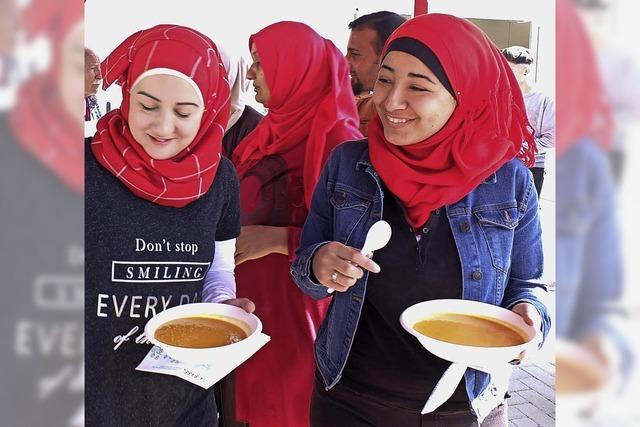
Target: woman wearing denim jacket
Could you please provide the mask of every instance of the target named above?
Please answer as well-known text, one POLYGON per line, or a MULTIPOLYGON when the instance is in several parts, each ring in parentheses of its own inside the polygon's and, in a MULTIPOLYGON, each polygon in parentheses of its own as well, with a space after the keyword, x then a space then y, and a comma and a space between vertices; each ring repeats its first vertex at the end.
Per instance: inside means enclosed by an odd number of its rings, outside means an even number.
POLYGON ((317 373, 311 408, 312 426, 346 425, 417 426, 433 423, 447 425, 508 425, 504 397, 508 384, 508 372, 502 377, 469 369, 451 398, 433 413, 421 416, 420 409, 449 364, 430 353, 399 325, 400 312, 415 303, 431 299, 458 298, 485 302, 511 309, 546 336, 551 321, 537 294, 544 289, 535 281, 542 275, 542 247, 537 195, 527 165, 534 160, 535 148, 521 93, 508 64, 484 33, 467 21, 449 15, 429 14, 407 21, 387 40, 373 97, 379 116, 370 122, 368 140, 347 143, 335 149, 319 180, 291 274, 299 287, 315 299, 329 298, 328 288, 336 291, 315 343, 317 373), (370 258, 359 254, 369 227, 380 218, 390 222, 393 232, 390 243, 370 258))

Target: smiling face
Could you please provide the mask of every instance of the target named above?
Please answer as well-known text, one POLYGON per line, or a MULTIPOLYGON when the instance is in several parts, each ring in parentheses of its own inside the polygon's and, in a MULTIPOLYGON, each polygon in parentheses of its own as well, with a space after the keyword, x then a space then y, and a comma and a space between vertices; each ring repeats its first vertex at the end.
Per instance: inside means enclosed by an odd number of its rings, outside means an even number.
POLYGON ((132 135, 150 157, 160 160, 168 159, 173 157, 189 145, 194 139, 199 129, 204 110, 203 106, 195 89, 186 81, 179 77, 167 75, 153 75, 143 79, 132 88, 129 107, 129 125, 132 135))
POLYGON ((379 59, 379 53, 376 52, 377 36, 376 31, 370 28, 364 28, 362 29, 355 29, 351 31, 348 42, 346 59, 350 68, 351 84, 355 95, 362 93, 367 93, 372 90, 375 83, 378 71, 379 59))
POLYGON ((252 81, 255 93, 255 100, 268 108, 268 104, 270 97, 270 90, 267 84, 260 58, 256 48, 255 43, 253 43, 251 47, 251 54, 253 61, 247 73, 247 79, 252 81))
POLYGON ((456 107, 456 101, 427 66, 417 58, 404 52, 392 51, 383 60, 374 89, 373 100, 383 125, 385 138, 392 144, 400 146, 410 145, 425 140, 438 132, 448 121, 456 107))

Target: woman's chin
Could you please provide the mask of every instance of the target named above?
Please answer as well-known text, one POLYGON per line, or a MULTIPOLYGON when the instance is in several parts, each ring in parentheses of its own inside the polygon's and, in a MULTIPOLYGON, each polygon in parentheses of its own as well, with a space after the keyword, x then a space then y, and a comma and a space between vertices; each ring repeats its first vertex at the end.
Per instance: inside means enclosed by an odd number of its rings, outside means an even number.
POLYGON ((405 146, 410 145, 414 143, 411 139, 394 129, 386 130, 384 132, 385 139, 391 144, 397 146, 405 146))

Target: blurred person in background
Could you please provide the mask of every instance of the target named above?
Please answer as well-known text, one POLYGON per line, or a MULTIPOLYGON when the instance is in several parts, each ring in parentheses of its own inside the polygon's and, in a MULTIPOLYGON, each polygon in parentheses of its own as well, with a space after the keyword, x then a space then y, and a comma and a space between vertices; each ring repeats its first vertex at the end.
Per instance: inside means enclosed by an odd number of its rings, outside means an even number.
POLYGON ((248 91, 250 86, 250 82, 247 78, 248 65, 244 57, 237 55, 233 55, 220 47, 220 53, 222 61, 227 71, 231 91, 230 95, 231 99, 231 110, 228 124, 227 124, 223 141, 223 154, 230 158, 237 145, 257 126, 263 116, 249 105, 246 105, 245 96, 248 96, 248 91))
POLYGON ((385 46, 373 97, 378 114, 369 125, 368 140, 346 143, 336 148, 321 175, 291 272, 298 287, 317 300, 333 299, 316 341, 316 378, 311 407, 311 423, 313 427, 352 426, 507 426, 506 394, 511 367, 507 363, 491 375, 468 367, 449 399, 432 413, 421 415, 424 403, 451 363, 432 354, 401 326, 398 318, 405 309, 419 302, 447 298, 479 301, 512 310, 537 331, 536 342, 541 344, 551 325, 548 310, 540 298, 546 293, 539 281, 544 266, 537 194, 527 165, 534 164, 535 145, 521 92, 505 58, 485 34, 467 20, 444 14, 426 14, 407 21, 394 32, 385 46), (370 259, 359 251, 372 224, 381 219, 388 221, 393 231, 390 242, 370 259))
POLYGON ((230 160, 221 155, 223 133, 229 117, 230 101, 226 71, 220 60, 216 45, 207 37, 193 29, 176 25, 159 25, 133 34, 116 47, 101 65, 105 89, 115 83, 122 87, 122 104, 99 119, 95 136, 87 140, 86 161, 86 280, 90 285, 85 289, 86 371, 86 420, 88 425, 121 426, 161 425, 192 426, 216 426, 218 418, 213 389, 205 389, 180 378, 134 370, 151 349, 144 337, 144 325, 160 308, 158 302, 162 301, 163 309, 200 301, 231 304, 253 312, 253 302, 235 298, 234 263, 235 240, 240 230, 238 179, 230 160), (176 272, 165 273, 160 279, 135 268, 138 264, 176 266, 176 272), (118 259, 129 266, 118 280, 112 266, 118 259), (204 268, 179 271, 180 264, 200 263, 204 268), (178 249, 185 244, 198 248, 194 252, 178 249))
MULTIPOLYGON (((615 187, 611 169, 607 158, 612 146, 612 123, 611 110, 598 68, 595 53, 571 0, 557 0, 557 96, 558 100, 557 119, 557 197, 556 220, 557 283, 556 288, 557 337, 577 343, 592 354, 611 377, 625 377, 630 371, 633 359, 623 323, 626 317, 622 256, 615 187)), ((558 371, 557 376, 571 374, 558 371)))
POLYGON ((355 96, 360 122, 359 128, 362 134, 366 137, 368 123, 377 113, 372 102, 372 93, 378 71, 380 56, 383 47, 391 33, 405 21, 403 17, 395 13, 387 11, 381 11, 362 16, 349 23, 350 34, 348 42, 346 58, 350 68, 351 84, 355 96))
POLYGON ((0 312, 0 337, 3 341, 1 357, 5 366, 0 371, 0 411, 3 425, 36 427, 54 425, 67 425, 82 412, 84 383, 83 283, 84 212, 83 205, 83 163, 82 124, 84 49, 83 4, 74 0, 32 0, 21 12, 21 18, 0 11, 0 23, 7 19, 22 22, 26 43, 42 37, 48 43, 48 67, 32 75, 18 87, 15 108, 0 115, 0 214, 0 252, 2 256, 2 279, 0 295, 4 303, 0 312))
POLYGON ((14 50, 17 38, 19 22, 18 9, 17 10, 16 0, 0 0, 0 111, 8 109, 11 101, 2 98, 9 96, 7 91, 11 90, 16 83, 16 63, 14 50))
POLYGON ((603 89, 613 115, 612 144, 608 154, 615 182, 618 187, 624 174, 625 155, 630 125, 640 123, 640 67, 630 51, 617 47, 612 34, 615 30, 613 15, 617 2, 613 0, 575 0, 578 7, 580 17, 586 28, 589 39, 594 50, 600 73, 604 84, 603 89))
POLYGON ((523 95, 529 121, 534 130, 534 136, 537 148, 535 165, 530 169, 533 175, 538 197, 541 193, 545 174, 545 162, 547 150, 555 147, 555 107, 552 99, 531 86, 528 79, 534 59, 530 50, 521 46, 511 46, 502 50, 517 80, 523 95))
POLYGON ((268 112, 259 124, 235 149, 232 158, 239 174, 242 230, 237 242, 236 257, 237 295, 253 299, 258 307, 256 313, 263 323, 265 332, 271 335, 271 342, 236 370, 237 421, 248 422, 249 426, 300 427, 307 425, 314 370, 313 345, 318 327, 324 318, 327 302, 317 302, 302 293, 294 284, 289 272, 300 238, 301 229, 306 219, 313 190, 330 151, 340 143, 362 138, 357 128, 358 118, 349 81, 349 69, 345 58, 331 41, 322 37, 307 25, 296 22, 279 22, 268 26, 250 37, 249 46, 253 62, 247 75, 254 88, 256 101, 268 108, 268 112))
POLYGON ((102 79, 100 67, 100 62, 98 56, 90 49, 85 47, 85 62, 84 66, 85 70, 84 91, 85 107, 84 121, 88 121, 97 120, 102 116, 96 95, 102 79))

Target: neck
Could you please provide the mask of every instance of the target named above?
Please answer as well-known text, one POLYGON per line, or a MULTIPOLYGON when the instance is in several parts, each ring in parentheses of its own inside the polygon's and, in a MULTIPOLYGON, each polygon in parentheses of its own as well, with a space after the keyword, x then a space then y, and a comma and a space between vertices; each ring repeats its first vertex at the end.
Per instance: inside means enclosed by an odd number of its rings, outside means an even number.
POLYGON ((525 81, 524 81, 519 84, 519 85, 523 95, 528 93, 531 92, 532 89, 530 85, 525 81))

